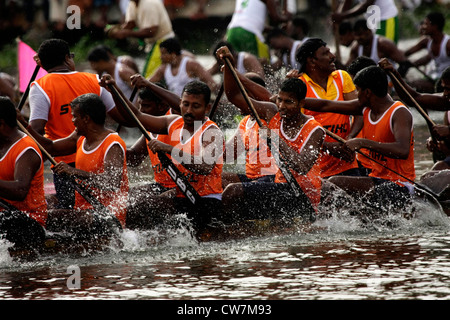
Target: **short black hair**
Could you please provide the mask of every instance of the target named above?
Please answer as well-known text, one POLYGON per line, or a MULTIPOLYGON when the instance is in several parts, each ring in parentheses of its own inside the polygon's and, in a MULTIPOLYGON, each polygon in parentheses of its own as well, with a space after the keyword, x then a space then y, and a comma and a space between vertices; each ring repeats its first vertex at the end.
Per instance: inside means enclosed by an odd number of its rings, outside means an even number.
POLYGON ((93 93, 88 93, 79 96, 73 100, 70 104, 72 108, 78 108, 81 114, 89 116, 94 123, 101 125, 105 125, 106 115, 106 108, 101 98, 97 95, 93 93))
POLYGON ((353 31, 353 27, 351 23, 352 22, 344 21, 339 24, 339 35, 344 35, 348 33, 353 31))
POLYGON ((267 34, 266 38, 266 42, 269 43, 272 38, 281 37, 288 37, 288 35, 282 29, 278 28, 274 28, 267 34))
POLYGON ((204 82, 196 80, 194 80, 189 82, 185 85, 183 89, 182 94, 185 92, 189 94, 200 94, 204 96, 205 105, 207 105, 210 103, 211 95, 211 91, 209 87, 204 82))
POLYGON ((9 97, 1 96, 0 97, 0 119, 3 119, 8 126, 12 128, 17 127, 17 116, 16 109, 13 103, 10 99, 9 97))
POLYGON ((176 38, 170 38, 166 40, 165 40, 159 44, 160 48, 164 48, 170 53, 175 53, 176 55, 180 55, 182 50, 181 45, 179 42, 176 38))
POLYGON ((98 45, 89 51, 88 56, 88 61, 96 62, 101 61, 110 61, 111 59, 112 50, 108 47, 104 45, 98 45))
POLYGON ((308 22, 305 18, 298 16, 297 16, 292 19, 292 24, 297 27, 300 27, 302 30, 304 35, 305 35, 309 34, 310 28, 310 26, 308 22))
POLYGON ((306 98, 307 89, 306 85, 301 79, 295 78, 289 78, 285 80, 284 80, 281 85, 280 87, 280 91, 291 93, 293 93, 299 102, 300 101, 306 98))
POLYGON ((366 56, 358 56, 355 60, 351 62, 347 69, 347 71, 351 76, 355 76, 359 71, 367 67, 372 66, 376 66, 376 62, 372 59, 366 56))
POLYGON ((70 49, 69 44, 65 41, 61 39, 48 39, 43 41, 40 46, 37 53, 41 63, 42 67, 46 70, 48 70, 56 66, 63 64, 65 60, 67 55, 70 55, 70 49))
MULTIPOLYGON (((162 99, 157 96, 149 87, 144 87, 139 91, 138 95, 142 100, 151 101, 152 101, 159 104, 160 103, 162 102, 162 99)), ((155 84, 162 88, 167 89, 167 88, 164 84, 160 82, 156 82, 155 84)))
POLYGON ((444 15, 440 12, 430 12, 426 17, 433 25, 437 26, 438 30, 443 31, 443 29, 445 25, 445 19, 444 15))
POLYGON ((367 25, 367 20, 365 19, 359 19, 354 23, 353 30, 356 32, 370 30, 368 26, 367 25))
POLYGON ((317 50, 322 47, 327 45, 328 44, 321 39, 319 38, 310 38, 303 43, 298 50, 296 54, 296 58, 297 62, 301 65, 299 70, 300 72, 304 72, 306 68, 307 60, 309 57, 313 57, 317 50))
POLYGON ((383 97, 387 95, 388 91, 388 79, 386 74, 383 69, 377 66, 371 66, 363 69, 356 74, 353 81, 356 86, 363 90, 366 89, 370 89, 375 95, 379 97, 383 97))

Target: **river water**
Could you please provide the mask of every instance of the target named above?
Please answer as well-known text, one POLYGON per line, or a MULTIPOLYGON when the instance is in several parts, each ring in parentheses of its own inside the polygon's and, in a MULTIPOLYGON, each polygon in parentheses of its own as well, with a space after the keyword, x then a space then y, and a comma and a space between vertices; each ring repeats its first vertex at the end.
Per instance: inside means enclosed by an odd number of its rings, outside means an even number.
MULTIPOLYGON (((198 243, 191 235, 189 228, 181 228, 170 233, 154 230, 146 232, 125 231, 123 235, 123 247, 112 247, 100 253, 87 252, 76 255, 59 254, 51 256, 43 256, 31 261, 19 261, 10 257, 7 249, 9 244, 0 239, 0 300, 161 300, 249 300, 392 300, 417 299, 421 300, 450 299, 450 219, 429 206, 421 205, 415 218, 408 220, 397 216, 387 217, 383 223, 364 224, 338 209, 334 210, 330 219, 316 221, 314 230, 299 230, 279 235, 273 234, 230 241, 198 243)), ((431 156, 425 149, 424 144, 428 134, 425 123, 419 114, 413 110, 415 121, 416 155, 416 168, 418 177, 433 164, 431 156)), ((430 115, 437 123, 442 121, 442 113, 435 112, 430 115)), ((176 315, 177 310, 172 307, 171 312, 176 315)), ((155 308, 161 305, 153 304, 155 308)))

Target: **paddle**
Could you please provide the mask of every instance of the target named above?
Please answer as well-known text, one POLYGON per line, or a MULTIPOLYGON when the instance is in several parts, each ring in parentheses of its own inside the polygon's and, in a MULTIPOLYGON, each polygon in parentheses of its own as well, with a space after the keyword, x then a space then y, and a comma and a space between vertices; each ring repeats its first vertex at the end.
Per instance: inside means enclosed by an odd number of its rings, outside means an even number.
MULTIPOLYGON (((437 203, 440 208, 442 209, 442 207, 437 199, 440 196, 426 186, 424 186, 410 179, 390 168, 376 160, 364 153, 359 150, 356 150, 357 153, 363 156, 373 162, 381 166, 397 175, 402 178, 406 180, 415 186, 415 188, 422 192, 431 198, 433 202, 437 203)), ((329 129, 324 128, 327 134, 328 135, 334 139, 339 142, 344 143, 346 142, 346 140, 330 131, 329 129)))
POLYGON ((408 91, 395 75, 394 75, 392 71, 388 70, 385 70, 388 74, 399 86, 407 95, 409 98, 413 103, 419 112, 424 118, 427 123, 428 126, 431 127, 435 126, 435 125, 434 121, 430 118, 428 114, 417 102, 411 95, 408 91))
POLYGON ((40 68, 41 67, 37 64, 32 75, 25 91, 23 95, 22 96, 17 108, 21 111, 24 105, 26 100, 28 97, 31 84, 35 79, 36 78, 40 68))
POLYGON ((212 118, 219 104, 224 91, 224 84, 222 83, 220 87, 219 91, 213 104, 210 111, 209 116, 208 114, 209 119, 213 119, 212 118))
MULTIPOLYGON (((192 186, 187 179, 179 170, 166 154, 162 152, 158 152, 158 156, 160 160, 162 165, 167 171, 169 175, 187 198, 188 198, 193 206, 200 201, 200 197, 196 190, 192 186)), ((142 133, 148 141, 152 140, 148 132, 130 108, 127 103, 118 91, 114 85, 108 84, 109 87, 113 95, 120 101, 122 106, 127 112, 134 120, 142 133)))
MULTIPOLYGON (((270 138, 267 138, 267 143, 273 155, 276 162, 287 182, 293 191, 296 197, 298 197, 303 194, 303 191, 294 177, 292 173, 283 160, 279 152, 273 145, 270 138)), ((259 116, 248 95, 230 61, 228 57, 224 57, 224 60, 231 72, 234 79, 238 85, 241 92, 252 113, 260 128, 263 128, 264 126, 259 116)))

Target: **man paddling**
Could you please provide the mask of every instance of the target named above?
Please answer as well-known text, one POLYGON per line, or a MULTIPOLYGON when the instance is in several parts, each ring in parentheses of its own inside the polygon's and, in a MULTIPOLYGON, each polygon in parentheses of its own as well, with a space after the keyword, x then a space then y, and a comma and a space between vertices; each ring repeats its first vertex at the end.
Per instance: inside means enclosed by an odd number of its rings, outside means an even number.
MULTIPOLYGON (((147 199, 176 187, 176 184, 170 176, 162 164, 157 154, 150 150, 147 144, 146 136, 142 135, 131 147, 127 149, 127 165, 130 167, 136 167, 142 163, 145 159, 149 159, 154 176, 154 182, 146 182, 136 186, 130 187, 129 198, 129 203, 127 209, 127 227, 133 229, 140 226, 136 222, 135 215, 148 210, 147 199)), ((173 95, 177 94, 169 92, 159 85, 150 82, 148 87, 143 87, 139 92, 137 102, 142 112, 155 116, 173 115, 174 113, 167 102, 159 97, 153 90, 161 89, 173 95)), ((152 138, 168 144, 171 138, 168 135, 158 134, 152 134, 150 131, 149 134, 152 138)))
MULTIPOLYGON (((262 219, 270 217, 282 219, 289 216, 308 216, 315 211, 320 200, 321 181, 318 175, 319 171, 316 161, 319 156, 325 134, 320 124, 311 117, 304 115, 301 111, 306 93, 306 85, 299 79, 289 79, 283 82, 277 97, 277 105, 271 102, 252 99, 250 100, 260 118, 268 123, 268 128, 261 128, 259 132, 269 134, 272 142, 277 141, 280 154, 299 185, 303 192, 296 197, 282 172, 278 169, 274 182, 261 182, 249 184, 245 189, 245 197, 232 199, 229 203, 230 208, 239 213, 240 218, 255 219, 262 219)), ((234 70, 230 70, 229 65, 225 63, 224 74, 225 91, 230 102, 249 114, 253 111, 245 99, 232 74, 234 70)), ((217 51, 218 58, 232 60, 233 57, 227 48, 223 47, 217 51)))
POLYGON ((349 139, 345 143, 346 147, 354 151, 360 151, 373 159, 372 170, 369 176, 332 176, 329 181, 357 199, 365 196, 366 203, 377 205, 379 210, 393 205, 397 208, 403 208, 413 189, 411 181, 415 180, 413 126, 413 118, 410 111, 401 102, 392 100, 388 93, 388 79, 382 69, 376 66, 370 66, 355 74, 354 82, 358 91, 358 99, 347 101, 332 101, 320 99, 307 99, 305 108, 322 112, 331 112, 344 114, 363 115, 364 123, 360 138, 349 139))
MULTIPOLYGON (((306 97, 333 100, 350 100, 356 98, 356 89, 350 76, 345 70, 336 70, 335 61, 335 57, 325 42, 318 38, 311 38, 304 42, 298 51, 296 57, 301 66, 300 70, 293 70, 287 75, 290 77, 299 77, 307 86, 307 92, 306 97)), ((320 177, 327 178, 336 175, 359 175, 358 165, 353 153, 351 153, 340 144, 327 136, 324 143, 323 153, 319 160, 321 168, 320 177)), ((352 119, 347 115, 343 115, 305 110, 304 114, 313 116, 321 125, 343 138, 346 139, 351 131, 352 119)))
MULTIPOLYGON (((114 102, 109 92, 98 86, 99 79, 97 75, 89 73, 75 71, 74 55, 70 51, 68 43, 60 39, 49 39, 42 42, 35 58, 37 64, 47 71, 47 75, 32 83, 30 90, 30 126, 38 133, 53 140, 64 138, 70 135, 75 128, 71 120, 71 101, 82 94, 95 93, 101 97, 109 115, 118 122, 122 122, 114 106, 114 102)), ((53 177, 58 201, 58 208, 73 208, 75 194, 71 184, 54 173, 53 177)), ((63 161, 74 166, 75 154, 55 158, 59 161, 63 161)))
MULTIPOLYGON (((88 188, 93 196, 97 198, 104 206, 109 208, 123 226, 125 225, 128 190, 128 181, 126 161, 126 145, 117 133, 105 127, 106 113, 106 108, 99 96, 91 93, 79 96, 71 102, 72 120, 76 129, 67 137, 54 141, 44 137, 35 132, 31 125, 27 127, 29 131, 43 147, 52 155, 64 155, 76 153, 75 168, 64 162, 59 162, 54 166, 53 171, 69 181, 75 179, 88 188)), ((91 204, 77 192, 76 194, 74 210, 60 209, 54 209, 49 213, 47 221, 47 229, 53 231, 67 230, 76 233, 90 233, 96 226, 89 212, 93 209, 91 204)))
MULTIPOLYGON (((205 227, 213 217, 221 218, 222 179, 221 177, 223 164, 222 159, 224 144, 223 134, 217 125, 205 115, 209 108, 211 91, 205 83, 195 80, 190 82, 184 87, 179 104, 181 115, 166 115, 158 117, 144 113, 127 101, 128 106, 145 129, 156 134, 164 134, 169 136, 170 140, 166 143, 153 139, 147 142, 149 149, 155 153, 164 153, 171 156, 173 162, 183 175, 187 177, 190 184, 200 196, 200 200, 194 204, 186 197, 178 185, 176 189, 168 191, 148 202, 148 210, 140 217, 135 217, 142 220, 142 228, 154 227, 154 221, 167 215, 172 215, 176 213, 187 213, 188 217, 193 219, 194 226, 198 229, 205 227)), ((138 74, 132 77, 132 85, 141 88, 149 86, 148 81, 138 74)), ((114 80, 104 76, 101 83, 106 87, 114 84, 114 80)), ((122 105, 120 109, 124 116, 129 116, 122 105)), ((116 105, 120 105, 118 100, 116 105)))
POLYGON ((47 206, 44 191, 44 167, 41 153, 35 142, 17 128, 16 108, 9 98, 0 96, 0 223, 0 234, 19 247, 36 247, 43 242, 45 235, 44 227, 47 219, 47 206), (2 205, 12 206, 10 210, 2 205))

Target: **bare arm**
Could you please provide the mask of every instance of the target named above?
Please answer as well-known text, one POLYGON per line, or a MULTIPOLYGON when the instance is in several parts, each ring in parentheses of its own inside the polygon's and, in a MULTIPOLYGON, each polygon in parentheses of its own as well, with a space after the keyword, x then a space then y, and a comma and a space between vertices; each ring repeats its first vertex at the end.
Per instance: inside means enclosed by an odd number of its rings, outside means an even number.
POLYGON ((390 158, 401 159, 407 159, 409 154, 411 134, 412 134, 412 117, 409 111, 403 108, 401 108, 394 112, 392 123, 392 128, 395 139, 395 141, 391 143, 382 143, 367 139, 352 139, 347 141, 345 145, 352 150, 358 150, 361 148, 367 148, 380 153, 390 158))
MULTIPOLYGON (((145 129, 149 131, 154 133, 158 133, 167 134, 167 130, 169 125, 177 116, 162 116, 158 117, 147 114, 142 112, 132 103, 123 94, 120 89, 116 85, 114 80, 108 75, 104 75, 101 80, 100 84, 108 90, 112 90, 108 87, 111 85, 115 88, 122 98, 122 100, 114 94, 113 95, 114 100, 116 104, 116 108, 127 121, 133 124, 136 128, 139 124, 129 114, 126 106, 130 109, 145 129), (127 104, 124 106, 123 102, 127 104)), ((136 85, 132 79, 132 83, 135 87, 136 85)))
POLYGON ((327 112, 344 114, 351 115, 362 115, 363 106, 360 103, 358 99, 342 101, 335 101, 323 99, 310 98, 306 98, 305 104, 304 108, 310 110, 318 112, 327 112))
POLYGON ((91 185, 103 190, 114 191, 119 191, 122 178, 123 168, 123 163, 125 155, 123 150, 119 144, 113 144, 105 156, 104 165, 104 173, 95 173, 74 168, 62 162, 58 163, 53 169, 55 173, 69 175, 86 181, 91 185))
POLYGON ((399 85, 393 78, 393 83, 397 93, 402 101, 411 106, 415 105, 410 96, 420 105, 424 108, 427 109, 442 111, 450 110, 450 101, 442 95, 428 94, 422 94, 417 92, 404 81, 398 72, 387 59, 383 59, 379 61, 379 66, 387 72, 391 72, 400 83, 399 85))
POLYGON ((147 142, 144 136, 142 136, 129 148, 127 148, 126 153, 127 164, 128 166, 133 167, 140 165, 148 155, 147 142))
POLYGON ((32 180, 41 165, 43 165, 42 160, 39 156, 35 151, 30 149, 25 152, 19 159, 16 163, 14 171, 14 180, 10 181, 0 180, 0 197, 4 198, 9 200, 20 201, 24 200, 28 193, 31 185, 32 180))
MULTIPOLYGON (((235 79, 234 79, 232 70, 230 70, 227 64, 225 64, 224 71, 224 84, 225 92, 227 95, 228 100, 239 108, 246 114, 252 114, 252 110, 245 99, 235 79)), ((266 101, 261 101, 250 98, 251 102, 253 105, 259 117, 267 122, 278 112, 276 105, 270 102, 266 101)), ((227 47, 221 47, 217 52, 220 59, 228 58, 231 62, 233 58, 227 47)), ((239 78, 243 80, 242 83, 244 87, 248 84, 249 85, 258 85, 245 77, 239 78)), ((237 75, 239 76, 238 72, 234 70, 237 75)))
POLYGON ((198 155, 194 155, 190 154, 190 145, 188 151, 176 148, 171 145, 163 143, 157 140, 152 140, 148 142, 149 149, 155 152, 163 152, 171 155, 175 159, 176 159, 188 170, 197 174, 206 175, 210 173, 215 166, 219 158, 223 153, 223 145, 224 139, 222 131, 216 127, 211 126, 202 134, 202 152, 198 155))

